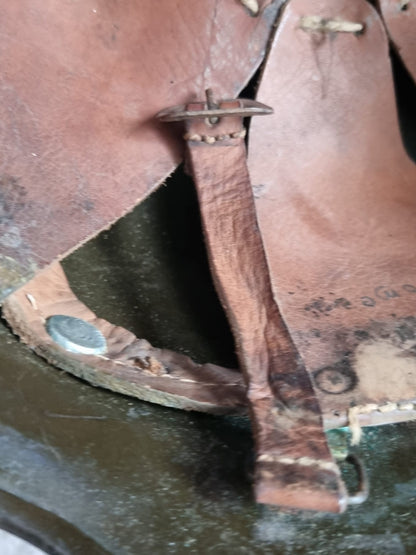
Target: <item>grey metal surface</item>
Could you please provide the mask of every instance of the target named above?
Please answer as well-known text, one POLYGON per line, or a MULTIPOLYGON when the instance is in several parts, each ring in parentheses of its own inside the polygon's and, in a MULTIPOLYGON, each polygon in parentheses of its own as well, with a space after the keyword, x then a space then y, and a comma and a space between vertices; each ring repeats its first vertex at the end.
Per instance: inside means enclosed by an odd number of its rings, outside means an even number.
POLYGON ((92 354, 99 355, 105 353, 107 349, 106 340, 102 333, 93 325, 81 319, 65 315, 53 315, 46 320, 45 328, 53 340, 64 349, 70 352, 82 354, 92 354))
POLYGON ((28 542, 15 535, 0 529, 0 552, 4 555, 47 555, 45 552, 39 549, 28 542))

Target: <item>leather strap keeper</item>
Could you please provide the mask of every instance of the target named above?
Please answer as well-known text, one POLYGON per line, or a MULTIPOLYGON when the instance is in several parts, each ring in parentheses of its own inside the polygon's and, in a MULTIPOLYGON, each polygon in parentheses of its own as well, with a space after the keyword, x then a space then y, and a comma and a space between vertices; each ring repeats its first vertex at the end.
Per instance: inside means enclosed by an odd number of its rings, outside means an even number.
POLYGON ((346 492, 326 441, 320 410, 310 379, 284 324, 272 294, 268 269, 256 219, 254 201, 246 163, 246 154, 242 119, 238 117, 223 117, 215 126, 202 119, 189 120, 186 133, 190 164, 198 195, 211 270, 217 290, 233 330, 240 362, 247 384, 247 392, 257 452, 255 491, 257 501, 287 507, 336 512, 342 512, 347 505, 346 492))

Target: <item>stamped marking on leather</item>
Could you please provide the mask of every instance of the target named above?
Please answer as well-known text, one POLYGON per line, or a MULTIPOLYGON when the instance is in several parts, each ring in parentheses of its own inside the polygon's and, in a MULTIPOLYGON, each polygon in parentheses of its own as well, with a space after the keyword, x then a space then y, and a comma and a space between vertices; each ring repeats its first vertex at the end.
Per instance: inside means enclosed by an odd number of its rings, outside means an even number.
POLYGON ((399 288, 395 289, 382 285, 375 287, 371 296, 364 296, 360 298, 362 306, 367 307, 372 307, 376 306, 379 301, 388 301, 392 299, 400 297, 407 293, 414 294, 416 293, 416 286, 409 284, 402 284, 399 288))
MULTIPOLYGON (((329 299, 322 296, 312 299, 309 303, 304 306, 304 310, 316 318, 323 316, 329 316, 332 311, 336 309, 349 309, 361 307, 371 308, 383 303, 402 297, 416 294, 416 286, 410 283, 406 283, 395 288, 384 285, 375 286, 369 295, 362 296, 357 300, 350 300, 344 297, 340 297, 335 299, 329 299)), ((289 292, 290 296, 295 293, 289 292)))
POLYGON ((257 459, 258 462, 266 462, 282 464, 287 465, 295 465, 309 467, 316 467, 321 469, 330 471, 340 475, 340 471, 338 465, 331 461, 324 461, 305 456, 303 457, 296 458, 279 455, 269 454, 260 454, 257 459))
POLYGON ((319 318, 321 314, 327 316, 333 310, 338 308, 349 309, 353 306, 350 301, 343 297, 337 298, 333 300, 327 300, 323 297, 318 297, 320 298, 313 299, 309 304, 305 305, 304 310, 307 312, 311 312, 312 315, 319 318))
POLYGON ((353 390, 357 385, 358 381, 357 376, 354 371, 350 367, 347 358, 342 361, 331 366, 327 366, 314 372, 313 375, 315 385, 322 391, 325 393, 336 395, 342 394, 353 390))
MULTIPOLYGON (((168 378, 179 382, 201 384, 205 387, 206 386, 218 387, 218 383, 209 383, 203 382, 199 380, 194 380, 187 378, 181 378, 171 373, 169 368, 165 367, 166 372, 156 376, 153 373, 153 377, 158 378, 168 378)), ((128 363, 102 355, 96 355, 102 359, 121 366, 131 369, 135 369, 139 368, 137 364, 128 363)), ((237 382, 226 382, 221 383, 221 387, 241 387, 241 383, 237 382)), ((144 370, 140 368, 140 372, 144 370)))

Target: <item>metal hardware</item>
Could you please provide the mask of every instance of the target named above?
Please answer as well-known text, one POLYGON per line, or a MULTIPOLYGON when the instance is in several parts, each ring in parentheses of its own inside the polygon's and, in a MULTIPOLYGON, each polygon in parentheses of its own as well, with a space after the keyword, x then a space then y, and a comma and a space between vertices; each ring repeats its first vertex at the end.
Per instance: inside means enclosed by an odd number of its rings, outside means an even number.
POLYGON ((93 325, 81 319, 64 315, 55 315, 48 318, 45 325, 48 333, 55 342, 67 351, 79 354, 84 354, 97 355, 105 353, 107 349, 106 339, 100 331, 93 325))
POLYGON ((181 121, 196 118, 208 118, 211 124, 215 117, 217 123, 219 118, 235 116, 242 117, 249 117, 257 115, 268 115, 273 113, 273 109, 266 105, 256 101, 248 99, 231 99, 223 100, 217 103, 213 102, 213 96, 212 92, 209 88, 206 92, 207 102, 194 102, 186 104, 167 108, 159 112, 156 117, 161 121, 168 122, 181 121))
POLYGON ((348 495, 347 502, 348 505, 357 505, 362 503, 367 500, 369 493, 369 482, 365 468, 361 460, 357 455, 350 453, 344 458, 339 461, 348 463, 354 467, 356 471, 358 478, 358 488, 357 492, 351 495, 348 495))
MULTIPOLYGON (((206 98, 206 102, 207 106, 210 111, 215 110, 217 110, 219 107, 215 101, 214 100, 213 90, 210 88, 205 90, 206 98)), ((209 116, 208 119, 209 123, 213 125, 217 123, 218 123, 219 119, 218 117, 209 116)))

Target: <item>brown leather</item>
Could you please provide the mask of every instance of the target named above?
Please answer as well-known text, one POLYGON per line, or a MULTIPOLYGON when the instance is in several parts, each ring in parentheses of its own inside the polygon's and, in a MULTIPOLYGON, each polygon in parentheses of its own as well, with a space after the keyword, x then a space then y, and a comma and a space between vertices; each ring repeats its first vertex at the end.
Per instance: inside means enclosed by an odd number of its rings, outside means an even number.
POLYGON ((53 364, 93 384, 121 393, 134 396, 144 400, 182 409, 214 413, 245 412, 245 389, 240 373, 211 364, 197 364, 188 357, 168 350, 152 347, 146 340, 137 338, 130 332, 99 318, 73 295, 59 262, 54 263, 26 285, 7 298, 3 306, 3 314, 17 335, 41 356, 53 364), (75 354, 65 350, 53 341, 44 328, 47 317, 60 314, 81 318, 97 327, 105 336, 108 348, 106 354, 101 356, 75 354))
POLYGON ((69 252, 123 215, 153 190, 170 174, 180 161, 182 144, 173 128, 168 132, 153 118, 156 112, 169 105, 188 101, 195 95, 201 95, 206 87, 213 86, 220 94, 235 95, 246 83, 261 61, 270 30, 281 2, 277 0, 254 18, 236 0, 189 0, 179 3, 172 0, 129 0, 122 2, 95 0, 48 2, 41 0, 22 0, 2 5, 0 64, 2 72, 0 89, 1 151, 0 200, 0 301, 15 288, 26 281, 40 268, 69 252))
POLYGON ((319 407, 308 375, 284 324, 272 294, 268 270, 256 219, 254 201, 246 165, 246 153, 244 139, 240 136, 243 129, 242 119, 238 117, 224 117, 214 126, 202 119, 189 121, 187 133, 190 163, 198 194, 203 226, 212 273, 217 290, 234 332, 240 364, 245 376, 257 454, 255 493, 258 502, 293 508, 340 512, 346 508, 346 493, 326 441, 319 407))
POLYGON ((416 5, 414 0, 379 0, 380 9, 390 37, 398 53, 407 67, 407 69, 416 81, 416 5))
MULTIPOLYGON (((5 300, 3 307, 3 315, 16 334, 38 354, 56 366, 95 385, 141 399, 166 406, 206 412, 225 413, 246 412, 246 391, 241 373, 209 364, 203 365, 195 363, 185 356, 163 349, 153 348, 145 339, 137 339, 128 331, 100 319, 78 300, 72 292, 59 263, 54 263, 5 300), (45 332, 45 318, 59 313, 83 318, 99 327, 112 346, 116 337, 120 338, 121 344, 130 345, 127 350, 111 348, 107 358, 91 356, 77 356, 58 347, 45 332), (169 373, 176 377, 173 383, 164 375, 169 373), (161 373, 166 379, 154 380, 161 373)), ((416 410, 409 406, 395 407, 390 404, 381 406, 379 410, 368 411, 356 415, 359 425, 365 426, 404 421, 416 418, 416 410)), ((334 415, 330 412, 323 415, 325 430, 334 426, 334 415)), ((348 424, 348 406, 343 406, 338 419, 343 426, 348 424)))
MULTIPOLYGON (((404 153, 398 131, 385 37, 375 12, 364 2, 292 0, 284 15, 258 97, 276 107, 276 118, 252 123, 251 166, 274 295, 272 300, 264 257, 248 195, 242 139, 195 144, 196 167, 201 164, 198 182, 218 285, 230 313, 247 378, 258 446, 257 499, 286 506, 338 511, 344 509, 346 496, 323 437, 321 416, 303 363, 313 378, 327 427, 344 425, 353 418, 364 425, 409 419, 415 415, 414 310, 408 301, 416 292, 414 276, 414 202, 415 169, 404 153), (363 35, 304 30, 299 19, 310 14, 328 22, 331 18, 365 22, 363 35), (227 209, 252 232, 241 238, 241 227, 226 229, 227 221, 213 216, 214 206, 227 209), (246 190, 246 195, 233 204, 224 203, 223 192, 246 190), (222 241, 227 235, 246 247, 238 255, 222 241), (225 186, 219 185, 227 166, 231 174, 225 186), (278 303, 296 346, 281 321, 278 303), (236 209, 239 202, 247 212, 246 218, 236 209), (307 440, 312 437, 317 442, 315 451, 307 440), (242 264, 255 258, 257 265, 242 264), (226 150, 238 153, 225 158, 226 150), (214 191, 205 186, 214 181, 214 191)), ((39 190, 51 199, 54 222, 74 225, 72 232, 86 238, 85 229, 103 227, 110 210, 120 211, 138 193, 145 196, 161 167, 153 159, 159 141, 161 159, 173 165, 179 150, 160 128, 142 117, 135 142, 145 155, 133 172, 131 136, 114 113, 115 100, 121 99, 119 109, 128 98, 130 69, 138 63, 126 46, 112 54, 108 45, 100 46, 101 58, 88 51, 85 75, 78 72, 81 32, 73 59, 64 48, 48 61, 45 43, 36 44, 32 18, 45 4, 33 5, 26 18, 14 24, 26 31, 41 62, 43 75, 56 82, 56 66, 81 87, 76 92, 57 80, 57 98, 49 99, 51 114, 41 103, 46 84, 24 96, 19 79, 34 84, 31 52, 22 54, 23 76, 17 74, 6 55, 6 79, 12 76, 20 93, 8 112, 8 136, 13 138, 6 150, 6 165, 21 169, 24 181, 32 170, 35 196, 39 190), (104 109, 102 122, 97 115, 98 101, 85 93, 93 87, 87 80, 101 64, 105 53, 114 63, 113 89, 101 80, 98 88, 104 109), (21 156, 32 140, 47 148, 37 168, 21 156), (57 128, 58 147, 41 116, 46 115, 57 128), (86 136, 86 129, 95 116, 97 144, 86 136), (118 175, 112 182, 109 178, 110 156, 114 158, 118 175), (98 168, 104 167, 104 198, 100 197, 98 168), (118 181, 119 177, 135 183, 144 178, 136 190, 118 181), (68 184, 70 176, 80 176, 76 193, 68 184), (92 191, 97 207, 80 202, 92 191), (89 221, 75 209, 80 206, 95 216, 89 221), (91 147, 91 169, 86 162, 85 146, 91 147), (62 194, 62 205, 55 211, 55 197, 62 194), (116 182, 117 199, 107 194, 116 182), (73 115, 73 105, 83 107, 80 114, 73 115), (154 147, 151 152, 145 151, 148 140, 154 147), (77 70, 67 74, 67 65, 77 70)), ((155 348, 124 330, 99 319, 73 296, 57 264, 6 300, 4 313, 16 332, 45 358, 94 384, 170 406, 214 412, 242 409, 245 403, 239 374, 210 365, 199 366, 183 356, 155 348), (101 328, 111 347, 104 358, 70 354, 55 345, 44 330, 45 317, 59 312, 84 318, 101 328)), ((2 178, 2 246, 0 279, 4 294, 47 260, 36 253, 74 237, 49 237, 52 223, 42 215, 41 196, 33 197, 10 172, 2 178)), ((189 81, 178 85, 184 96, 172 94, 164 105, 185 100, 189 81)), ((51 38, 67 40, 57 13, 51 38)), ((8 29, 18 6, 10 6, 5 22, 8 29)), ((91 26, 90 41, 98 40, 101 31, 91 26)), ((1 92, 9 103, 10 89, 6 83, 1 92)), ((202 125, 197 134, 213 133, 202 125)), ((233 128, 219 128, 214 132, 220 135, 233 128)), ((64 11, 83 9, 67 4, 64 11)), ((118 8, 105 6, 107 16, 118 8)))
POLYGON ((329 427, 343 425, 347 408, 356 406, 353 412, 369 413, 369 423, 383 420, 383 412, 407 410, 416 398, 416 364, 414 347, 416 336, 416 168, 404 151, 398 126, 387 39, 376 11, 364 0, 292 0, 285 9, 270 52, 258 94, 261 101, 273 106, 275 114, 262 120, 253 120, 250 131, 249 167, 255 193, 258 218, 272 280, 274 297, 312 379, 329 427), (363 34, 315 32, 301 28, 301 18, 308 15, 364 23, 363 34))

